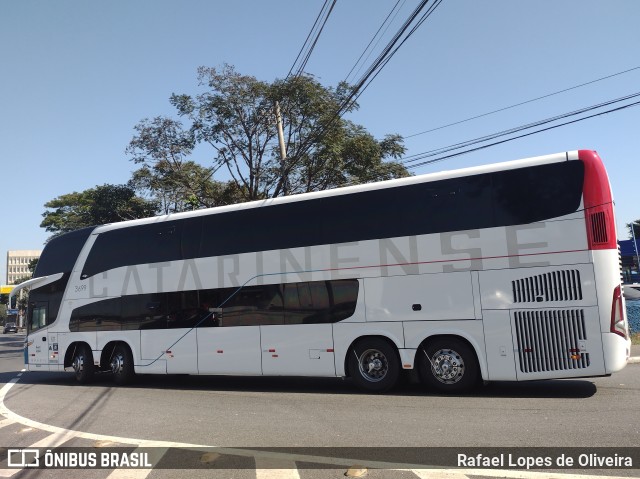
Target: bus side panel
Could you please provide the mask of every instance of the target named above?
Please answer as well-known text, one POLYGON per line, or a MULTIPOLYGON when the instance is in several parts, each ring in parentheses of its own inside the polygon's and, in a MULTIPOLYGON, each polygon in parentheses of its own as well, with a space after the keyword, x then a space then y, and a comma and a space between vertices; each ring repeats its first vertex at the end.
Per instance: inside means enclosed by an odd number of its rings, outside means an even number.
MULTIPOLYGON (((197 344, 196 329, 174 329, 140 330, 140 365, 148 365, 149 372, 156 372, 154 365, 166 359, 166 373, 173 374, 197 374, 198 368, 197 344)), ((156 373, 163 373, 159 369, 156 373)), ((162 368, 159 364, 156 368, 162 368)))
POLYGON ((368 322, 379 321, 414 321, 463 319, 476 319, 471 271, 450 273, 398 276, 392 277, 370 278, 364 280, 367 300, 366 309, 366 318, 368 322))
POLYGON ((510 360, 514 363, 517 380, 528 380, 601 375, 605 374, 600 326, 599 301, 596 291, 593 264, 569 264, 564 266, 520 268, 479 272, 481 299, 486 326, 488 359, 491 379, 506 379, 506 362, 510 360), (507 342, 509 334, 512 342, 507 342), (494 364, 497 368, 494 375, 494 364))
MULTIPOLYGON (((626 365, 630 352, 631 342, 627 333, 627 339, 611 331, 611 323, 614 291, 620 284, 620 264, 617 250, 605 249, 603 250, 592 250, 594 271, 595 277, 597 278, 596 289, 598 300, 600 320, 600 328, 603 334, 603 344, 605 368, 607 374, 619 371, 626 365)), ((626 317, 626 309, 624 305, 624 298, 622 311, 628 328, 626 317)))
POLYGON ((516 369, 516 352, 514 349, 513 344, 510 315, 508 310, 484 311, 483 321, 488 373, 487 380, 494 381, 503 380, 501 381, 517 380, 516 369))

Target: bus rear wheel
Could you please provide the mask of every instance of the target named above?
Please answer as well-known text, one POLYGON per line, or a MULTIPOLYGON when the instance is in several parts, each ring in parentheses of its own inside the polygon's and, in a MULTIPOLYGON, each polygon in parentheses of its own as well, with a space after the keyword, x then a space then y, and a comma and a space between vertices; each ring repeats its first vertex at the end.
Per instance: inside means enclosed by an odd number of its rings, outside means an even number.
POLYGON ((378 338, 370 338, 358 342, 349 352, 349 357, 348 361, 350 374, 357 386, 362 389, 369 392, 384 392, 389 390, 395 386, 399 378, 400 372, 400 363, 397 352, 388 342, 378 338))
POLYGON ((439 338, 419 348, 417 361, 421 380, 430 387, 438 391, 446 393, 459 393, 471 391, 478 383, 480 376, 478 362, 474 351, 467 343, 455 338, 439 338))
POLYGON ((72 361, 72 365, 77 382, 81 384, 86 384, 93 378, 95 370, 93 360, 93 355, 88 345, 84 344, 80 344, 76 348, 72 361))
POLYGON ((115 383, 119 385, 124 385, 129 384, 133 381, 135 374, 133 362, 133 357, 131 351, 127 345, 121 344, 117 344, 114 348, 111 358, 110 363, 111 372, 113 373, 115 383))

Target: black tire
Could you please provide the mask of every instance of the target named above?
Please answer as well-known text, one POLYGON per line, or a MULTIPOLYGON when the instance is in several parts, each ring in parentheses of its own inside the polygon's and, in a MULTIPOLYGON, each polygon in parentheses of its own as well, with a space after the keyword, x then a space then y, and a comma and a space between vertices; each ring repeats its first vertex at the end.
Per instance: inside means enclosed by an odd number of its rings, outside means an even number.
POLYGON ((72 361, 72 365, 77 382, 81 384, 86 384, 90 382, 94 375, 95 369, 92 352, 88 345, 84 344, 78 344, 76 347, 72 361))
POLYGON ((130 348, 125 344, 120 343, 115 346, 110 359, 110 367, 113 374, 114 380, 117 385, 126 385, 133 382, 135 375, 133 357, 130 348))
POLYGON ((400 374, 400 361, 396 349, 385 340, 378 338, 364 339, 355 344, 349 351, 348 366, 350 374, 357 386, 361 389, 370 392, 374 392, 378 393, 387 391, 391 389, 397 384, 400 374))
POLYGON ((475 351, 465 342, 455 338, 438 338, 418 348, 416 360, 422 382, 431 388, 443 393, 461 393, 470 391, 478 385, 480 377, 479 367, 475 351))

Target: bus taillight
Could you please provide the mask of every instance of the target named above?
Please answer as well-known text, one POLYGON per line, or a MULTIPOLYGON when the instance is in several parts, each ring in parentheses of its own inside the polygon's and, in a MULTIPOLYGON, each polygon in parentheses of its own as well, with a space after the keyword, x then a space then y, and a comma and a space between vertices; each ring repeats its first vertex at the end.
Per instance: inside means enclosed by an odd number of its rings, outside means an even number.
POLYGON ((596 152, 588 150, 579 150, 579 158, 583 163, 585 168, 584 177, 583 198, 587 232, 588 247, 590 250, 617 249, 617 242, 613 209, 613 200, 607 174, 601 159, 596 152))
POLYGON ((627 337, 627 331, 625 317, 623 310, 623 306, 621 290, 621 286, 619 285, 614 289, 611 316, 611 324, 610 331, 621 336, 626 339, 627 337))

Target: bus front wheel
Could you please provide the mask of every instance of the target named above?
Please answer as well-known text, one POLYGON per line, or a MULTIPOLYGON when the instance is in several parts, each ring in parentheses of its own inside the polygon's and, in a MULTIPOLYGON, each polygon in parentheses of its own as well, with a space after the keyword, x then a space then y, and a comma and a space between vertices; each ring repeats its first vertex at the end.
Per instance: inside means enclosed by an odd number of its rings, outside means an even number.
POLYGON ((91 380, 94 374, 94 369, 93 356, 91 350, 87 344, 78 344, 72 360, 72 365, 76 380, 81 384, 86 384, 91 380))
POLYGON ((369 338, 358 342, 349 352, 349 371, 351 376, 358 387, 369 392, 384 392, 389 390, 395 386, 398 380, 400 373, 400 363, 397 352, 388 342, 378 338, 369 338))
POLYGON ((426 344, 418 349, 418 356, 417 360, 420 376, 423 382, 430 387, 438 391, 448 393, 459 393, 471 391, 479 383, 479 368, 475 352, 467 343, 455 338, 440 338, 426 344))
POLYGON ((111 370, 113 374, 116 384, 121 385, 125 385, 131 383, 135 375, 132 353, 128 346, 121 344, 117 344, 114 348, 110 363, 111 370))

